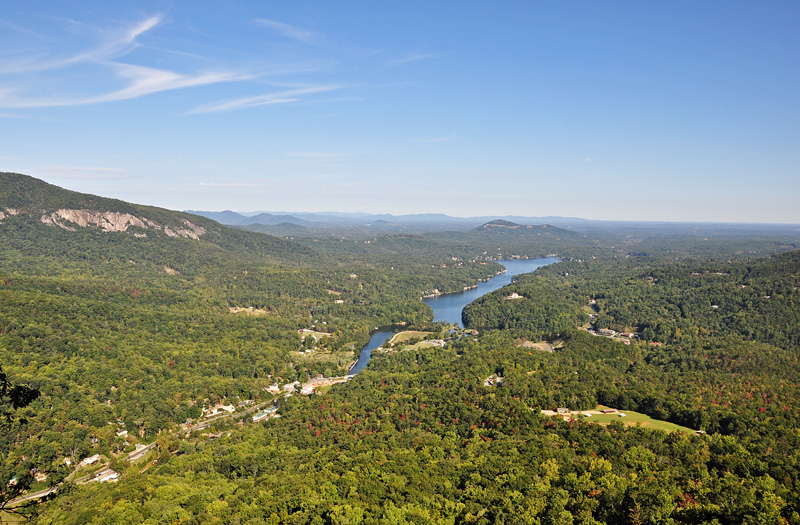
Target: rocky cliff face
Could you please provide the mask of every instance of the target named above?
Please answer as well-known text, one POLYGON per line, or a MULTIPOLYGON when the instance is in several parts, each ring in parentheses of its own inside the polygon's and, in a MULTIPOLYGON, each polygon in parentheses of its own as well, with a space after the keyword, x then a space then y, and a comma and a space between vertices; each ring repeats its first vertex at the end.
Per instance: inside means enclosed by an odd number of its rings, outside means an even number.
POLYGON ((4 219, 9 216, 17 215, 18 214, 18 210, 10 208, 6 208, 4 209, 0 209, 0 223, 2 223, 3 219, 4 219))
MULTIPOLYGON (((167 236, 198 239, 206 232, 205 228, 196 225, 183 218, 181 225, 161 225, 149 219, 137 217, 131 214, 115 212, 98 212, 87 210, 61 209, 54 212, 40 216, 41 222, 47 225, 57 226, 70 231, 75 231, 77 227, 97 227, 106 232, 128 232, 129 228, 137 228, 131 233, 137 237, 146 237, 146 233, 140 230, 152 230, 163 231, 167 236)), ((0 215, 0 221, 4 217, 0 215)))

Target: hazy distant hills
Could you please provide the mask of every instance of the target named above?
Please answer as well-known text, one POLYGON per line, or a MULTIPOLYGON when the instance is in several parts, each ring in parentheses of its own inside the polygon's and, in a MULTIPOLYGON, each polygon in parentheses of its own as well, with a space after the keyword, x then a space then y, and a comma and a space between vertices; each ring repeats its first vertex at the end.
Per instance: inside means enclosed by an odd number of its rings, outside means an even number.
POLYGON ((402 215, 328 212, 319 213, 305 212, 261 212, 250 214, 240 213, 227 210, 220 212, 191 210, 187 212, 215 220, 223 224, 271 233, 275 235, 288 235, 319 234, 320 230, 364 228, 371 233, 415 232, 419 233, 446 230, 464 231, 497 221, 521 223, 525 225, 540 225, 544 223, 567 227, 585 225, 591 222, 584 219, 568 217, 529 217, 509 216, 500 218, 483 216, 462 218, 435 213, 402 215), (275 228, 256 228, 255 225, 267 225, 275 228), (307 229, 295 229, 288 225, 302 226, 307 229))
POLYGON ((508 233, 532 235, 561 236, 572 237, 576 237, 576 232, 571 231, 546 224, 537 225, 519 224, 506 220, 497 219, 486 223, 476 228, 475 231, 481 232, 508 233))
POLYGON ((331 234, 334 229, 369 235, 399 233, 423 233, 453 231, 465 231, 481 228, 485 231, 498 231, 509 224, 539 228, 541 234, 559 234, 556 230, 544 232, 548 227, 591 235, 624 234, 640 237, 669 234, 688 234, 697 236, 743 234, 795 234, 798 230, 798 225, 786 224, 755 224, 733 223, 593 220, 574 217, 552 216, 489 216, 455 217, 438 213, 401 215, 335 212, 260 212, 245 213, 229 211, 216 212, 195 210, 186 212, 209 218, 224 224, 280 236, 314 236, 331 234))
POLYGON ((285 239, 229 227, 201 216, 70 191, 29 176, 11 173, 0 173, 0 238, 7 248, 18 251, 19 256, 52 255, 70 258, 144 260, 174 264, 191 261, 198 265, 213 258, 217 261, 238 256, 253 257, 280 262, 296 262, 313 257, 314 251, 285 239))
POLYGON ((276 225, 286 223, 299 225, 303 226, 309 223, 295 216, 285 214, 279 215, 264 212, 253 215, 246 215, 228 210, 220 212, 196 211, 188 210, 185 212, 205 217, 226 225, 244 226, 256 224, 269 225, 276 225))

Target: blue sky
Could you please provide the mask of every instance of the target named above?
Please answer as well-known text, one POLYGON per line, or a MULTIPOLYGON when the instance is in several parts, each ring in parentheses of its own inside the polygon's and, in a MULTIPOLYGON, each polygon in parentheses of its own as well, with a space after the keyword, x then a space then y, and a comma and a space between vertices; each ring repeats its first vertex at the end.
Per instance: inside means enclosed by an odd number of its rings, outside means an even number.
POLYGON ((436 212, 459 216, 492 215, 575 216, 593 219, 800 223, 800 2, 753 2, 237 2, 0 2, 0 170, 29 174, 70 189, 175 209, 374 212, 400 214, 436 212))

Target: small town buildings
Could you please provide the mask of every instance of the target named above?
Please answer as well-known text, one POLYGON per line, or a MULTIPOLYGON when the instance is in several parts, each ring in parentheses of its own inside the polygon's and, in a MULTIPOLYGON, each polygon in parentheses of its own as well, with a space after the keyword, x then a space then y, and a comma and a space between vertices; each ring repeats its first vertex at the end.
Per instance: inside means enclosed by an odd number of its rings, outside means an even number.
POLYGON ((257 422, 271 417, 280 417, 277 413, 278 407, 276 406, 272 406, 261 412, 253 416, 253 422, 257 422))
POLYGON ((101 483, 108 482, 117 482, 119 477, 118 473, 110 469, 100 472, 95 480, 101 483))
POLYGON ((100 456, 99 454, 95 454, 91 456, 84 459, 79 463, 82 465, 92 465, 96 463, 100 460, 100 456))
POLYGON ((556 413, 559 414, 569 414, 570 410, 567 408, 562 407, 558 407, 557 409, 556 407, 556 413))
POLYGON ((224 412, 232 413, 236 410, 233 405, 222 405, 221 403, 214 406, 204 410, 205 417, 213 417, 218 415, 224 412))

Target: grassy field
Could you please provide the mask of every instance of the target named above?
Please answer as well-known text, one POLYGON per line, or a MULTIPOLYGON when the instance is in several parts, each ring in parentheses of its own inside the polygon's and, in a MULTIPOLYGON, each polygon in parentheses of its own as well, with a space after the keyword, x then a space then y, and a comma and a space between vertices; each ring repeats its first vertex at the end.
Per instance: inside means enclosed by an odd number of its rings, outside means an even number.
MULTIPOLYGON (((586 422, 606 425, 614 421, 620 422, 627 426, 634 426, 639 425, 643 427, 662 430, 670 432, 677 431, 687 433, 696 433, 696 430, 668 422, 654 419, 644 414, 638 412, 627 410, 622 410, 615 414, 600 414, 599 411, 610 407, 600 405, 592 410, 579 411, 573 412, 568 416, 577 419, 581 419, 586 422)), ((551 415, 549 411, 543 411, 542 414, 551 415)))
POLYGON ((301 337, 313 336, 316 341, 323 337, 328 337, 330 334, 307 329, 303 329, 299 331, 301 337))
POLYGON ((387 344, 391 345, 406 342, 412 339, 412 338, 427 339, 433 335, 429 332, 408 330, 406 331, 398 332, 393 336, 387 344))
POLYGON ((292 359, 305 362, 311 362, 323 364, 328 363, 332 364, 338 367, 346 367, 355 362, 357 356, 354 351, 344 351, 334 352, 315 350, 303 352, 298 351, 294 352, 290 352, 292 359))

